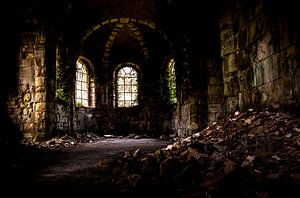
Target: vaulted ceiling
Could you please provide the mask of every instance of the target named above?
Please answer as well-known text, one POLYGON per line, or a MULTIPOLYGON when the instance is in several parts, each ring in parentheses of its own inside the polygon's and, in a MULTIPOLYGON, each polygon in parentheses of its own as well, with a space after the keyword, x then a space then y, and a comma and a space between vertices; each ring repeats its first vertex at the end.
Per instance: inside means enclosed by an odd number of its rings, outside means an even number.
POLYGON ((159 65, 166 56, 174 55, 174 49, 183 35, 187 35, 190 39, 191 47, 198 54, 194 56, 213 54, 216 50, 217 33, 216 33, 218 6, 214 6, 214 1, 200 2, 200 6, 193 1, 173 0, 50 0, 29 0, 20 2, 22 13, 24 19, 25 27, 30 29, 31 26, 45 26, 47 31, 57 36, 62 37, 65 43, 74 51, 82 54, 91 60, 95 65, 104 66, 124 61, 131 61, 140 64, 146 64, 159 65))

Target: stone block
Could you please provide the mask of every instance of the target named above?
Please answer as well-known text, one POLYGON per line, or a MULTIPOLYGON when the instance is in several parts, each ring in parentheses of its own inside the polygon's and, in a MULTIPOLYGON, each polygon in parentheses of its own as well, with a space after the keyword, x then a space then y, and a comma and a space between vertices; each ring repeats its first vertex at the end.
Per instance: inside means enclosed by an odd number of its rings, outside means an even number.
POLYGON ((230 54, 229 54, 227 58, 228 72, 233 72, 237 71, 237 66, 236 57, 234 53, 230 54))
POLYGON ((215 86, 208 86, 208 95, 211 96, 216 96, 220 95, 221 92, 222 94, 223 90, 223 86, 217 85, 215 86))
POLYGON ((234 36, 234 32, 232 27, 227 27, 229 28, 223 29, 221 30, 220 35, 221 43, 224 43, 230 39, 232 39, 234 36))
POLYGON ((113 23, 118 22, 118 18, 113 18, 115 19, 110 19, 110 23, 113 23))
POLYGON ((279 77, 279 62, 278 58, 279 60, 279 56, 280 55, 276 54, 272 56, 272 67, 273 77, 273 81, 278 79, 279 77))
POLYGON ((45 102, 46 100, 46 93, 44 92, 37 92, 35 95, 35 101, 38 102, 45 102))
POLYGON ((19 78, 28 79, 25 81, 29 81, 29 79, 31 79, 34 74, 32 73, 31 66, 27 66, 20 68, 19 74, 19 78))
POLYGON ((274 47, 272 43, 271 44, 272 39, 272 35, 269 32, 264 35, 263 39, 257 42, 257 57, 259 61, 264 59, 270 56, 274 53, 274 47))
POLYGON ((38 112, 42 112, 46 111, 46 102, 37 102, 35 106, 35 110, 38 112))
POLYGON ((35 66, 34 69, 35 73, 33 74, 37 77, 42 76, 42 67, 38 66, 35 66))
POLYGON ((125 17, 127 18, 120 18, 119 21, 121 23, 129 23, 129 18, 125 17))
POLYGON ((222 78, 216 77, 209 77, 208 82, 209 85, 221 85, 222 84, 221 79, 222 78))
POLYGON ((190 104, 198 104, 198 98, 196 97, 190 97, 189 100, 190 104))
POLYGON ((225 41, 224 42, 221 46, 221 56, 225 56, 234 52, 235 52, 236 49, 234 39, 235 39, 233 36, 232 38, 225 41))
POLYGON ((257 46, 257 57, 258 61, 260 61, 267 57, 268 43, 267 44, 265 40, 261 40, 263 41, 258 41, 257 46))
POLYGON ((230 96, 231 94, 230 84, 229 83, 225 83, 224 86, 224 96, 230 96))
POLYGON ((241 95, 241 100, 239 102, 239 106, 241 111, 244 111, 250 108, 251 108, 251 93, 249 89, 248 92, 242 92, 241 95))
POLYGON ((254 86, 258 86, 262 85, 264 81, 263 78, 264 71, 263 70, 263 66, 262 64, 258 64, 256 65, 255 65, 253 69, 254 71, 254 86))
POLYGON ((44 80, 45 82, 45 78, 43 77, 36 77, 35 80, 35 86, 36 88, 40 87, 44 87, 45 85, 44 80))
POLYGON ((209 96, 209 100, 208 103, 215 104, 220 103, 221 104, 223 100, 222 95, 222 93, 219 94, 221 95, 215 96, 209 96))
POLYGON ((263 70, 262 68, 263 74, 262 72, 263 76, 263 83, 265 84, 273 81, 273 72, 272 57, 270 57, 268 58, 263 61, 262 60, 262 64, 263 70))
POLYGON ((245 70, 240 73, 240 88, 241 90, 246 89, 250 89, 248 88, 252 87, 253 83, 253 69, 251 68, 249 68, 245 70))
POLYGON ((221 104, 209 104, 208 107, 208 112, 211 113, 215 113, 222 112, 223 111, 222 106, 221 104))
POLYGON ((226 103, 228 113, 229 112, 233 112, 235 111, 237 106, 238 106, 239 102, 239 100, 238 96, 236 97, 228 97, 226 103))
POLYGON ((197 104, 191 104, 190 107, 190 113, 193 114, 198 112, 198 110, 197 106, 198 108, 197 104))
POLYGON ((208 115, 207 117, 209 124, 210 122, 209 126, 210 125, 215 121, 216 121, 216 117, 215 113, 208 113, 208 115))

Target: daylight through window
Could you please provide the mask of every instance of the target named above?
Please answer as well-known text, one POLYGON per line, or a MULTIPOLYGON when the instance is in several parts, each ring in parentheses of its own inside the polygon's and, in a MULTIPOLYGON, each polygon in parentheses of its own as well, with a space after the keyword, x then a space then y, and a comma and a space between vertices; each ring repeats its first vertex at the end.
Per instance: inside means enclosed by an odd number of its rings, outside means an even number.
POLYGON ((117 106, 120 107, 130 107, 138 105, 138 99, 137 101, 138 95, 138 74, 136 70, 133 67, 129 66, 125 66, 120 69, 117 74, 117 80, 116 78, 117 87, 116 91, 117 101, 117 106))
POLYGON ((170 59, 169 63, 168 64, 168 73, 167 71, 168 79, 168 84, 170 100, 170 103, 173 104, 177 103, 176 92, 176 82, 175 65, 175 61, 174 59, 170 59))
POLYGON ((76 106, 79 107, 95 107, 95 85, 94 81, 90 78, 86 65, 80 61, 77 61, 76 66, 76 75, 75 94, 75 98, 76 106))

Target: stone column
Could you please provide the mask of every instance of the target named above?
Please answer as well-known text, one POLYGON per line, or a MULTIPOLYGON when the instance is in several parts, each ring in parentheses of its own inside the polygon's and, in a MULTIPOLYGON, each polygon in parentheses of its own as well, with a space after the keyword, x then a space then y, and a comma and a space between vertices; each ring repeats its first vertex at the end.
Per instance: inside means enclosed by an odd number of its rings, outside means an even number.
POLYGON ((21 34, 21 41, 19 59, 18 72, 17 76, 18 80, 18 89, 17 93, 9 98, 8 109, 10 109, 12 119, 18 127, 24 138, 30 141, 34 141, 38 138, 44 136, 46 131, 46 69, 44 61, 45 57, 45 36, 44 32, 26 32, 21 34))

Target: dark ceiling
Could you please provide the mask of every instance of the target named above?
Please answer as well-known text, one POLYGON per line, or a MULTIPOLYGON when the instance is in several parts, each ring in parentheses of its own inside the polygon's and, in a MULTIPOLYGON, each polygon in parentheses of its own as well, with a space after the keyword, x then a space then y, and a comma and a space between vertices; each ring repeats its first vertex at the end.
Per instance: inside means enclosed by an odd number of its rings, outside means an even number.
POLYGON ((180 44, 184 35, 189 38, 191 55, 198 53, 196 56, 209 56, 214 55, 217 50, 217 21, 219 9, 215 0, 198 2, 191 0, 48 0, 27 0, 19 2, 22 14, 20 17, 24 25, 22 31, 30 31, 30 27, 35 28, 39 26, 54 35, 63 38, 65 44, 76 52, 83 54, 96 65, 103 65, 104 54, 109 53, 109 60, 114 64, 124 61, 133 61, 140 64, 146 64, 159 65, 165 57, 172 56, 180 44), (112 19, 121 19, 137 20, 128 22, 116 21, 109 21, 112 19), (143 24, 143 22, 152 24, 143 24), (112 44, 109 43, 111 39, 112 44))

